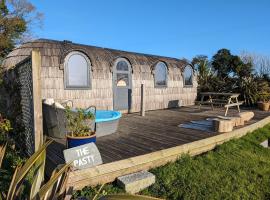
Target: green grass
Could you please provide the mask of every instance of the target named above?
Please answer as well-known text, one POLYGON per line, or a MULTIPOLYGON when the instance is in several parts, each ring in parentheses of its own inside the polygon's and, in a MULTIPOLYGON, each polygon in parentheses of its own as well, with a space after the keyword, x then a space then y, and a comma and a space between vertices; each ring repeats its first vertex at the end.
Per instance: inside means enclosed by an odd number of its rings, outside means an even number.
MULTIPOLYGON (((263 148, 260 143, 270 137, 270 124, 249 134, 239 139, 232 140, 221 145, 212 151, 199 156, 193 157, 185 155, 180 158, 175 162, 151 170, 156 176, 156 183, 147 189, 141 192, 141 194, 170 199, 258 199, 270 199, 270 149, 263 148)), ((94 188, 86 187, 82 191, 78 191, 74 196, 85 196, 91 199, 99 187, 94 188)), ((107 184, 103 189, 103 193, 117 193, 123 191, 114 184, 107 184)))

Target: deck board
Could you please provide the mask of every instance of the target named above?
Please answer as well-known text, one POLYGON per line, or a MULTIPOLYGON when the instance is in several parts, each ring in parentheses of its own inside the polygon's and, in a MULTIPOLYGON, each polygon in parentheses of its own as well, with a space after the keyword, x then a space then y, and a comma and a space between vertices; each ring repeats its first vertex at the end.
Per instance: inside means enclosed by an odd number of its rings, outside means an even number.
MULTIPOLYGON (((217 133, 211 133, 204 131, 188 129, 178 127, 179 124, 189 122, 192 120, 202 120, 208 117, 214 117, 220 115, 224 115, 224 109, 220 109, 218 108, 213 111, 209 108, 204 108, 200 110, 194 106, 190 107, 186 107, 173 109, 150 111, 147 111, 145 117, 140 116, 138 113, 126 114, 120 119, 118 131, 114 134, 98 138, 96 144, 101 154, 104 163, 108 163, 136 156, 142 155, 164 149, 196 141, 217 135, 217 133)), ((48 148, 47 155, 47 175, 59 164, 64 163, 63 152, 65 148, 65 140, 56 139, 48 148)), ((257 110, 253 110, 256 116, 249 122, 246 125, 254 123, 264 118, 269 115, 268 112, 264 112, 257 110)), ((237 110, 231 109, 227 116, 233 116, 237 114, 237 110)))

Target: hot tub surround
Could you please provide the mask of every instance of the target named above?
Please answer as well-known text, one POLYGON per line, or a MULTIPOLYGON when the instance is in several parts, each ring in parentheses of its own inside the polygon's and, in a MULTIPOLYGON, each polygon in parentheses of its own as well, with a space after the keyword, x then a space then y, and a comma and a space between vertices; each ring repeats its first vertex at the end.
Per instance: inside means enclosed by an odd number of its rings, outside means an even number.
POLYGON ((100 137, 115 133, 116 132, 118 128, 119 120, 120 119, 122 115, 121 112, 110 110, 97 110, 96 112, 96 116, 95 120, 96 124, 96 136, 99 137, 100 137))
MULTIPOLYGON (((67 118, 65 108, 59 108, 55 106, 55 102, 51 103, 50 104, 44 101, 43 103, 43 107, 44 125, 45 133, 50 136, 56 138, 62 138, 62 139, 66 138, 66 135, 68 131, 67 128, 67 118)), ((98 110, 94 111, 90 109, 89 109, 85 111, 88 112, 92 112, 95 116, 95 121, 87 124, 90 126, 90 129, 96 132, 96 137, 100 137, 111 134, 115 133, 117 131, 119 120, 122 116, 120 112, 111 110, 98 110)), ((76 113, 77 109, 74 108, 69 111, 76 113)))

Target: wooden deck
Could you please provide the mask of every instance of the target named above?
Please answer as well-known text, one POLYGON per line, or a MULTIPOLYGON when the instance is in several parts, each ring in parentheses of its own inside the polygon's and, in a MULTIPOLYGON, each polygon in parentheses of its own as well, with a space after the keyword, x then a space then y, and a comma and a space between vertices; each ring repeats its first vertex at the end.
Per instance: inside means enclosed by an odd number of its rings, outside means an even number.
MULTIPOLYGON (((195 107, 185 107, 173 109, 150 111, 146 112, 146 116, 142 117, 137 113, 123 115, 120 121, 118 130, 116 134, 111 135, 98 138, 96 144, 101 154, 104 164, 154 152, 165 149, 200 140, 217 135, 217 133, 212 133, 204 131, 182 128, 177 127, 180 124, 189 122, 192 120, 200 120, 219 115, 224 115, 224 109, 215 109, 213 112, 210 108, 203 108, 199 110, 195 107)), ((47 152, 46 173, 48 176, 58 164, 64 163, 63 151, 65 148, 65 140, 54 139, 56 140, 49 146, 47 152)), ((270 115, 268 113, 257 110, 253 110, 255 117, 249 122, 244 125, 248 125, 260 120, 270 115)), ((237 111, 232 109, 229 114, 229 116, 233 116, 237 114, 237 111)))

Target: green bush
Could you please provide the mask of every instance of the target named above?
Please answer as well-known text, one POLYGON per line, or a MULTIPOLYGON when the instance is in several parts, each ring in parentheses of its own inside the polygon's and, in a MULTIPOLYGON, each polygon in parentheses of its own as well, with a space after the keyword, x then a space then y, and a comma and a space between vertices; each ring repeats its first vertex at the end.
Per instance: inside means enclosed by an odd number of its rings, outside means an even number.
POLYGON ((68 106, 65 110, 67 121, 67 128, 71 136, 76 137, 90 136, 94 134, 93 132, 87 123, 87 120, 94 120, 95 117, 93 113, 91 112, 87 112, 86 110, 79 108, 77 108, 77 112, 75 114, 68 106))
POLYGON ((12 129, 11 125, 9 120, 5 119, 0 113, 0 144, 4 144, 4 143, 8 142, 8 144, 7 148, 3 162, 2 167, 0 170, 0 191, 4 191, 7 192, 13 174, 16 167, 17 166, 21 165, 24 161, 24 160, 20 155, 20 154, 15 148, 14 141, 9 137, 9 133, 12 129))
POLYGON ((252 58, 240 58, 239 56, 231 54, 230 50, 226 49, 219 49, 210 61, 206 56, 197 56, 192 59, 192 64, 198 72, 198 94, 202 92, 231 92, 240 94, 239 99, 240 100, 244 101, 244 105, 249 106, 255 105, 260 97, 259 93, 265 92, 270 93, 270 80, 268 75, 261 76, 256 73, 252 58))
POLYGON ((10 130, 12 130, 10 121, 6 119, 0 114, 0 143, 2 143, 8 140, 8 134, 10 130))

